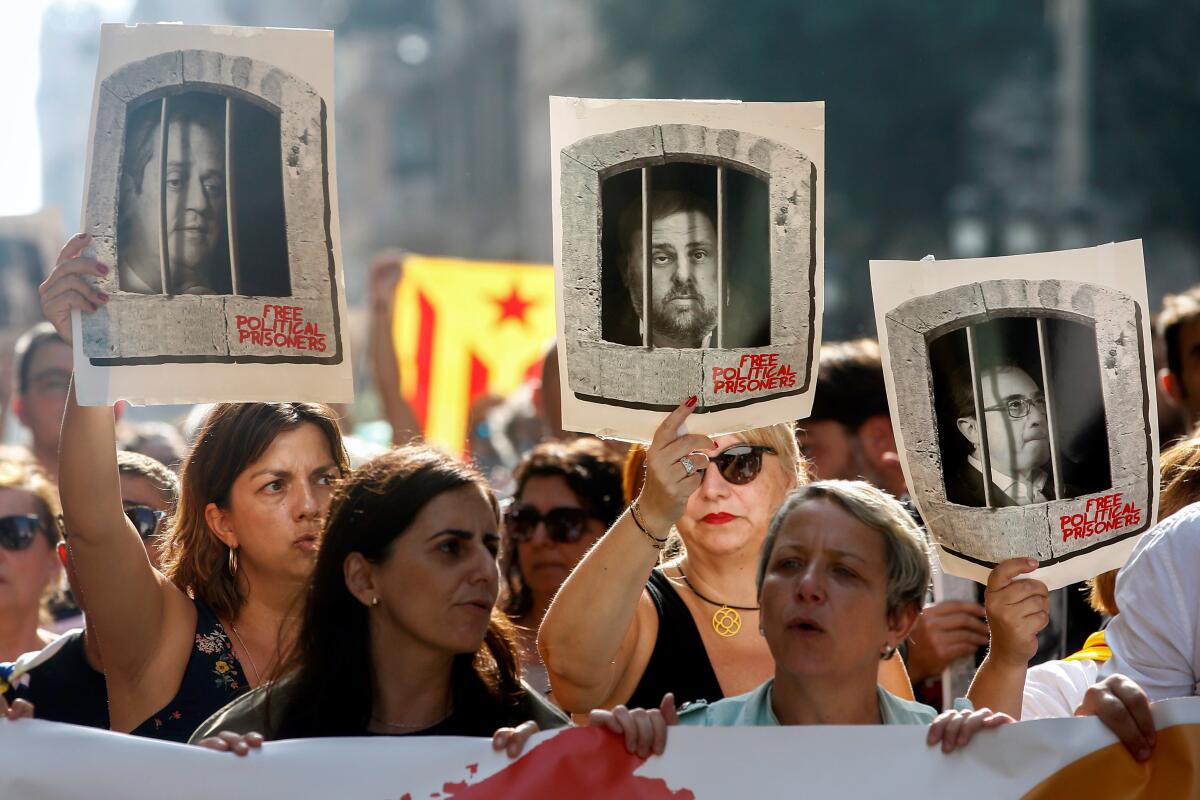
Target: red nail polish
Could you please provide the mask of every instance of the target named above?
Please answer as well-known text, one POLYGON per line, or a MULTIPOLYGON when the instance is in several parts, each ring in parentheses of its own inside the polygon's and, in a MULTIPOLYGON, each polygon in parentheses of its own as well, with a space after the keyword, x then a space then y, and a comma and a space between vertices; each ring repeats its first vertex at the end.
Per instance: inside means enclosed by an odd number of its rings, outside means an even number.
POLYGON ((106 265, 102 264, 98 264, 97 267, 99 273, 103 275, 107 275, 109 273, 109 269, 106 265))
POLYGON ((698 398, 695 394, 688 399, 685 405, 689 408, 693 407, 696 405, 698 398))

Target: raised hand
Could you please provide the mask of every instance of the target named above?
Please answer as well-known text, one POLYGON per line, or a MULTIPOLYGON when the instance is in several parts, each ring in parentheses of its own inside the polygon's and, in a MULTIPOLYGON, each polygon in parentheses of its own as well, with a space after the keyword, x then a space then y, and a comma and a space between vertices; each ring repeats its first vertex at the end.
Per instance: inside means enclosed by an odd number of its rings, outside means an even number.
POLYGON ((1026 667, 1038 649, 1037 635, 1049 621, 1048 589, 1041 581, 1018 578, 1037 569, 1038 561, 1028 558, 1013 558, 1000 563, 990 573, 985 594, 985 607, 991 632, 991 643, 989 657, 1007 666, 1026 667))
POLYGON ((715 452, 715 445, 709 437, 697 434, 679 435, 679 429, 691 414, 697 399, 694 395, 670 413, 658 427, 648 447, 645 461, 646 481, 636 502, 643 520, 653 534, 663 536, 683 514, 689 497, 698 489, 703 479, 703 471, 709 464, 708 452, 715 452), (692 468, 689 473, 684 457, 690 461, 692 468))
POLYGON ((43 313, 46 319, 51 322, 64 341, 71 343, 71 309, 78 309, 84 313, 94 313, 102 305, 108 302, 108 295, 94 286, 89 278, 107 275, 110 268, 92 258, 81 255, 92 239, 89 234, 81 233, 71 238, 61 250, 53 270, 39 288, 43 313))

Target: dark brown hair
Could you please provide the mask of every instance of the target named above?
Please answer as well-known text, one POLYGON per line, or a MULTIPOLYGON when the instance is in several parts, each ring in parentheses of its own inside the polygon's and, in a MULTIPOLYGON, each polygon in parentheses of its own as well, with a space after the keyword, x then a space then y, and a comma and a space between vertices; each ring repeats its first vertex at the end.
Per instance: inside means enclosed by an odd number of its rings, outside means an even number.
MULTIPOLYGON (((809 420, 828 420, 840 423, 853 432, 857 432, 866 421, 876 416, 890 417, 884 375, 878 343, 874 339, 862 338, 854 341, 822 343, 815 398, 809 420)), ((802 420, 798 426, 805 426, 802 420)))
MULTIPOLYGON (((539 476, 562 478, 582 508, 604 524, 606 529, 614 523, 626 506, 622 484, 622 462, 598 440, 586 437, 569 442, 546 442, 532 449, 517 467, 514 474, 516 483, 515 498, 520 499, 530 478, 539 476)), ((517 549, 508 532, 504 529, 502 547, 502 569, 506 584, 504 611, 515 619, 529 611, 533 602, 532 594, 523 577, 517 549)))
POLYGON ((231 489, 237 477, 251 464, 259 459, 280 433, 293 430, 306 423, 314 424, 325 435, 333 460, 344 475, 350 467, 334 413, 324 405, 308 403, 222 403, 213 407, 207 415, 181 468, 180 476, 181 490, 176 511, 164 536, 161 566, 162 573, 182 590, 207 604, 222 619, 235 619, 244 599, 237 581, 227 568, 229 548, 209 529, 204 510, 210 502, 227 509, 231 489))
MULTIPOLYGON (((343 481, 335 493, 310 582, 297 641, 280 674, 290 676, 287 696, 274 711, 269 694, 267 701, 268 728, 275 729, 277 738, 362 735, 367 730, 374 701, 375 671, 371 653, 368 609, 347 588, 343 570, 346 557, 356 552, 376 565, 390 558, 395 540, 404 534, 428 502, 441 493, 473 485, 488 499, 499 526, 499 509, 494 494, 478 471, 426 445, 413 445, 388 452, 363 464, 343 481), (331 676, 337 676, 336 689, 331 688, 331 676)), ((495 608, 479 650, 454 657, 451 680, 455 709, 479 710, 514 706, 523 694, 513 625, 495 608)))
POLYGON ((1184 325, 1200 319, 1200 286, 1194 286, 1182 293, 1175 295, 1167 295, 1163 301, 1163 308, 1155 320, 1154 328, 1157 334, 1162 337, 1168 370, 1175 375, 1181 392, 1186 393, 1186 386, 1182 383, 1184 355, 1181 350, 1180 331, 1184 325))

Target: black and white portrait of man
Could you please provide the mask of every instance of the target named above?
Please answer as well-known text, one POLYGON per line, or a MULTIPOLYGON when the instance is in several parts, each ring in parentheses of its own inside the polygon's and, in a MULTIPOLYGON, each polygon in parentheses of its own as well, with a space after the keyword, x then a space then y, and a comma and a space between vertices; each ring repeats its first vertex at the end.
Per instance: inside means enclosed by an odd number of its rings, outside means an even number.
POLYGON ((993 506, 1018 506, 1045 502, 1054 497, 1054 487, 1049 473, 1050 447, 1045 396, 1041 386, 1025 371, 1016 365, 1002 363, 982 369, 979 374, 985 432, 981 430, 976 414, 974 384, 969 369, 958 369, 952 377, 951 391, 956 413, 956 427, 967 443, 966 464, 947 477, 947 498, 952 502, 970 506, 985 506, 983 463, 980 445, 985 435, 990 464, 991 498, 993 506))
POLYGON ((605 180, 606 249, 605 339, 624 344, 642 344, 648 318, 650 328, 649 345, 653 348, 695 349, 717 347, 720 306, 724 303, 722 347, 755 347, 768 345, 770 300, 765 185, 751 176, 728 170, 724 241, 719 238, 715 167, 690 163, 675 163, 653 168, 647 215, 650 221, 649 254, 643 253, 643 213, 640 186, 629 179, 640 177, 637 170, 605 180), (643 301, 644 264, 650 271, 650 301, 648 314, 643 301), (724 245, 725 288, 721 290, 719 252, 724 245))
POLYGON ((137 293, 164 293, 160 252, 165 244, 168 294, 219 294, 231 292, 228 248, 224 97, 195 91, 172 97, 168 103, 165 144, 161 138, 161 106, 154 102, 131 112, 121 184, 118 228, 120 281, 122 290, 137 293), (165 160, 160 156, 159 147, 165 149, 165 160))

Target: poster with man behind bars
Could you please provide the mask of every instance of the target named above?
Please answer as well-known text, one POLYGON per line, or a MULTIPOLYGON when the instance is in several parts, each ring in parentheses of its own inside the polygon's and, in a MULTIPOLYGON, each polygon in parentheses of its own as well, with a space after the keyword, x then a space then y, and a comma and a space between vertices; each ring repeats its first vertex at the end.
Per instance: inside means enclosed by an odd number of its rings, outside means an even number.
POLYGON ((82 404, 102 404, 124 399, 140 403, 198 402, 222 400, 343 402, 352 399, 352 376, 343 331, 346 308, 341 268, 334 159, 333 36, 331 31, 162 25, 104 25, 93 102, 82 230, 92 235, 88 254, 112 269, 97 284, 111 298, 98 312, 83 316, 74 336, 77 391, 82 404))
POLYGON ((664 415, 692 395, 699 400, 687 426, 694 432, 713 435, 806 417, 811 407, 820 337, 823 233, 824 103, 744 103, 728 101, 599 100, 553 97, 550 104, 555 258, 563 427, 620 439, 648 441, 664 415))
POLYGON ((1141 243, 1135 241, 1061 252, 953 261, 872 261, 872 288, 891 411, 909 488, 948 573, 984 582, 992 566, 1010 557, 1031 557, 1040 561, 1034 576, 1054 589, 1121 566, 1139 538, 1155 521, 1158 495, 1157 429, 1148 306, 1141 243))

